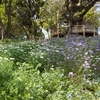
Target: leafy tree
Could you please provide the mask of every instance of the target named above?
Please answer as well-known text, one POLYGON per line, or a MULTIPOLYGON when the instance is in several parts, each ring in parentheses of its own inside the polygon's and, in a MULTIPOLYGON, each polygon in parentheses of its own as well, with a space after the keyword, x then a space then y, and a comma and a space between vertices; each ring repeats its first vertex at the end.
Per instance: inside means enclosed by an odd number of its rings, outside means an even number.
POLYGON ((40 19, 41 17, 41 23, 42 27, 44 27, 46 29, 50 29, 54 31, 57 31, 57 25, 61 23, 60 20, 61 15, 62 11, 65 1, 66 0, 46 0, 46 2, 43 7, 41 7, 40 17, 41 15, 40 19))
POLYGON ((49 29, 57 31, 58 26, 60 26, 65 23, 69 23, 70 27, 69 32, 68 31, 69 35, 71 33, 71 29, 73 25, 77 24, 81 24, 84 22, 93 23, 95 22, 90 22, 91 18, 93 21, 94 19, 96 23, 97 22, 99 21, 95 19, 95 15, 98 19, 99 13, 96 14, 93 9, 91 10, 89 9, 92 8, 97 1, 100 1, 98 0, 61 0, 1 0, 0 3, 0 9, 3 9, 1 10, 0 11, 1 16, 0 20, 3 32, 2 37, 4 36, 4 28, 7 35, 7 37, 11 37, 13 34, 13 37, 16 33, 16 35, 22 37, 26 35, 29 39, 33 39, 33 37, 36 41, 38 39, 36 38, 42 35, 42 33, 40 28, 41 26, 45 28, 45 29, 49 29), (91 17, 90 16, 88 21, 88 17, 90 14, 90 13, 94 16, 91 17), (90 12, 88 12, 89 10, 90 10, 90 12), (83 21, 84 20, 86 21, 83 21))
POLYGON ((44 5, 45 1, 41 0, 36 1, 32 0, 21 0, 23 1, 17 0, 16 3, 16 7, 15 16, 18 20, 20 26, 24 29, 28 31, 27 35, 28 37, 28 38, 32 39, 32 35, 36 41, 37 36, 38 38, 38 34, 39 26, 37 24, 37 19, 39 19, 40 15, 39 17, 40 7, 42 7, 44 5))
MULTIPOLYGON (((11 32, 10 33, 11 29, 11 25, 12 21, 11 19, 12 7, 12 2, 13 4, 12 0, 1 0, 0 4, 1 2, 0 6, 2 6, 1 15, 2 13, 1 20, 2 20, 2 24, 4 24, 6 35, 8 37, 9 37, 11 32)), ((4 31, 3 30, 3 32, 4 32, 4 31)))
POLYGON ((65 0, 65 4, 66 10, 63 15, 66 19, 67 23, 68 22, 70 26, 68 33, 69 37, 72 29, 72 26, 78 24, 82 24, 83 23, 83 19, 86 13, 93 7, 95 3, 99 1, 100 0, 65 0))
MULTIPOLYGON (((2 19, 2 26, 3 24, 3 19, 6 18, 6 23, 4 23, 5 30, 6 34, 7 37, 11 37, 13 35, 15 38, 14 34, 15 35, 14 33, 18 33, 17 35, 19 34, 19 35, 25 33, 24 35, 26 34, 28 38, 32 38, 33 35, 34 39, 35 39, 42 34, 39 34, 42 32, 38 31, 40 26, 37 23, 37 19, 39 19, 40 15, 39 17, 40 7, 42 7, 44 5, 45 1, 43 0, 33 1, 35 0, 3 0, 1 1, 0 2, 0 9, 1 7, 1 2, 3 6, 4 11, 5 10, 4 14, 5 14, 5 16, 3 15, 1 19, 2 19), (15 31, 14 29, 15 27, 15 31), (19 33, 20 32, 20 34, 19 33)), ((2 11, 3 13, 2 9, 0 12, 2 11)))
POLYGON ((100 25, 99 16, 100 18, 100 12, 96 11, 97 8, 95 6, 91 8, 86 14, 83 19, 83 22, 90 25, 95 27, 99 27, 100 25))

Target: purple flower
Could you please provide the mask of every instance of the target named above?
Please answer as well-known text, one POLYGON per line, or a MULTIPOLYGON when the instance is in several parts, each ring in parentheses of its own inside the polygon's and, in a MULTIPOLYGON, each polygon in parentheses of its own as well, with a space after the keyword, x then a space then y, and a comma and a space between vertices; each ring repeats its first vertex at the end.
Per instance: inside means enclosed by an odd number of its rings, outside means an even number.
POLYGON ((82 46, 82 43, 77 43, 77 46, 82 46))
POLYGON ((87 51, 92 54, 95 53, 91 50, 87 51))
POLYGON ((86 68, 90 68, 90 64, 86 61, 84 61, 83 67, 86 68))
POLYGON ((90 60, 90 57, 88 57, 85 59, 86 61, 90 60))
POLYGON ((70 57, 67 57, 67 59, 70 59, 70 57))
POLYGON ((89 64, 86 60, 84 63, 85 65, 89 65, 89 64))
POLYGON ((38 56, 38 54, 35 55, 38 56))

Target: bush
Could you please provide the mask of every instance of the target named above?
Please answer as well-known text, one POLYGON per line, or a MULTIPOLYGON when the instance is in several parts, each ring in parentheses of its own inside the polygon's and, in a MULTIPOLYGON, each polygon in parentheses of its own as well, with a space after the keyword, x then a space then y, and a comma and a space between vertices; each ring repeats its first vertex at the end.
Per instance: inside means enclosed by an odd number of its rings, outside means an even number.
POLYGON ((99 98, 100 94, 99 95, 100 83, 95 80, 91 81, 88 79, 87 79, 81 75, 67 76, 64 75, 64 70, 58 69, 55 70, 55 69, 51 67, 49 71, 50 72, 46 71, 42 73, 38 70, 26 63, 20 64, 20 66, 16 69, 17 70, 13 69, 13 62, 7 59, 3 59, 1 64, 0 67, 0 80, 1 78, 0 85, 0 99, 3 100, 77 100, 75 99, 81 100, 86 99, 84 100, 89 100, 91 99, 96 100, 99 98), (4 66, 5 64, 5 68, 4 66))

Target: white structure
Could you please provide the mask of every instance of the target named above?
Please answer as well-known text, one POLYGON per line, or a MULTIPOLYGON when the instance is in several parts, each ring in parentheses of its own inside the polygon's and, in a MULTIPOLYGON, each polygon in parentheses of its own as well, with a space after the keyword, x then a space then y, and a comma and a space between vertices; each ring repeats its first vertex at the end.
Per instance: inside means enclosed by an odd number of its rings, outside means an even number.
POLYGON ((48 30, 48 31, 43 28, 42 27, 42 31, 45 37, 45 39, 50 39, 51 37, 50 30, 48 30))
POLYGON ((98 35, 100 35, 100 26, 98 29, 98 35))

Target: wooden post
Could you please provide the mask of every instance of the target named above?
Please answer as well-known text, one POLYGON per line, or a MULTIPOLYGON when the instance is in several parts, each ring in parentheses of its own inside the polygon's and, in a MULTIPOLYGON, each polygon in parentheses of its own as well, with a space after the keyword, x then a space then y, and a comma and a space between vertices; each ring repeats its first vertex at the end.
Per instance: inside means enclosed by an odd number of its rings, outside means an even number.
POLYGON ((56 25, 57 31, 56 29, 57 33, 57 37, 59 37, 59 24, 58 23, 59 11, 57 11, 56 22, 57 27, 56 25))
POLYGON ((0 28, 1 38, 3 41, 4 37, 4 26, 2 20, 0 20, 0 28))
POLYGON ((95 38, 95 33, 96 29, 94 26, 94 31, 93 35, 95 38))
POLYGON ((85 38, 85 25, 83 25, 83 35, 85 38))

